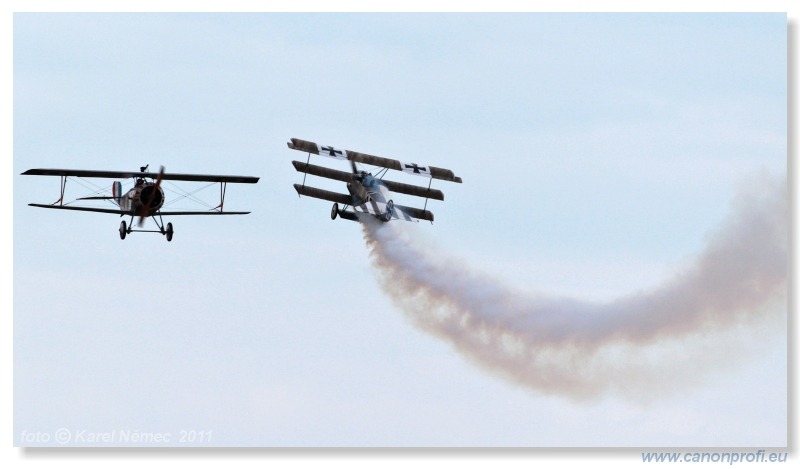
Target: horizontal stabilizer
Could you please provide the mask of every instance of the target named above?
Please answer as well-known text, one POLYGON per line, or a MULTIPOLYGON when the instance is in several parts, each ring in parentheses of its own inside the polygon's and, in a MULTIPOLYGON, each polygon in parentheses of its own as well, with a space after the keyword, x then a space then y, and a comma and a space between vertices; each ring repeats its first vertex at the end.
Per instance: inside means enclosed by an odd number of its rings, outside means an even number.
POLYGON ((343 194, 298 184, 294 184, 294 187, 298 193, 298 194, 321 199, 346 205, 352 204, 352 197, 349 195, 343 194))

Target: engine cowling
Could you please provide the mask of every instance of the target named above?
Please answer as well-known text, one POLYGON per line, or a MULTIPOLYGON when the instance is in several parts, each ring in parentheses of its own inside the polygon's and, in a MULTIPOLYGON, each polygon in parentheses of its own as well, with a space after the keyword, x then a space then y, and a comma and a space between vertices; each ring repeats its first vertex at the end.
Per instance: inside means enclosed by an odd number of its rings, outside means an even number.
POLYGON ((149 212, 152 213, 160 209, 164 202, 164 194, 163 189, 152 184, 148 184, 141 189, 138 195, 139 202, 142 207, 149 207, 149 212))

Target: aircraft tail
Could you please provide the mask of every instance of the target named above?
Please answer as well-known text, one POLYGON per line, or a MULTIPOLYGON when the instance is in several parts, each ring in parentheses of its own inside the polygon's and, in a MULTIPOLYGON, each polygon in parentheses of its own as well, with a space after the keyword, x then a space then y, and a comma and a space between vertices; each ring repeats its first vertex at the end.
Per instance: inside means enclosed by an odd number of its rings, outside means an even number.
POLYGON ((112 196, 115 203, 119 206, 121 201, 122 195, 122 186, 121 182, 117 181, 114 181, 112 185, 112 196))

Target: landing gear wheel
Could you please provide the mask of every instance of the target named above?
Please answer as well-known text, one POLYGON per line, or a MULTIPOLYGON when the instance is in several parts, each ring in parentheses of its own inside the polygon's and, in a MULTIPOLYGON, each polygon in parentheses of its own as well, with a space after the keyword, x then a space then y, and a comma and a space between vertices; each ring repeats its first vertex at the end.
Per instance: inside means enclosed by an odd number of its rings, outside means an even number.
POLYGON ((127 226, 125 221, 123 220, 120 225, 119 230, 120 239, 124 240, 126 238, 127 230, 127 226))
POLYGON ((337 218, 339 210, 339 206, 338 203, 334 203, 331 210, 331 219, 334 220, 337 218))
POLYGON ((168 242, 172 240, 174 231, 173 226, 171 222, 167 223, 165 235, 168 242))

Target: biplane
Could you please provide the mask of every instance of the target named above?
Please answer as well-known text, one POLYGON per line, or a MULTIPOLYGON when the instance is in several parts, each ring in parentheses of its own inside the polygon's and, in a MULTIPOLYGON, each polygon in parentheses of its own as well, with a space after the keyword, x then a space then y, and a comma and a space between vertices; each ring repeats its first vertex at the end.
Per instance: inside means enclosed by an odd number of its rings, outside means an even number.
POLYGON ((129 224, 123 219, 119 228, 120 238, 124 240, 130 232, 151 232, 163 234, 169 242, 173 239, 174 229, 171 222, 164 224, 162 216, 195 215, 243 215, 251 212, 223 211, 227 183, 247 183, 252 184, 258 182, 258 177, 244 176, 210 175, 165 173, 163 165, 157 174, 148 172, 149 164, 135 172, 58 169, 29 169, 21 175, 60 176, 60 198, 52 204, 42 204, 30 203, 29 206, 53 209, 107 213, 131 217, 129 224), (161 181, 190 181, 216 183, 220 183, 220 196, 219 205, 209 210, 161 210, 166 200, 161 181), (74 200, 97 200, 110 202, 109 208, 75 205, 64 201, 66 183, 69 177, 89 178, 133 179, 133 187, 123 193, 122 181, 113 181, 111 188, 111 195, 81 197, 74 200), (147 216, 153 218, 157 226, 158 230, 133 229, 134 217, 138 217, 138 227, 142 227, 147 216))
POLYGON ((306 163, 295 161, 291 162, 297 171, 304 173, 303 184, 293 184, 298 194, 326 200, 332 202, 331 219, 341 218, 358 222, 360 214, 369 214, 384 222, 396 219, 415 222, 426 220, 433 222, 434 216, 427 208, 428 199, 444 200, 444 195, 440 190, 431 188, 432 179, 439 179, 459 183, 463 182, 451 170, 405 162, 317 144, 313 142, 292 138, 287 144, 290 149, 307 152, 308 156, 306 163), (338 193, 305 185, 306 174, 345 182, 349 194, 338 193), (428 187, 424 187, 386 180, 382 178, 389 169, 396 170, 430 179, 428 187), (310 164, 310 158, 312 154, 350 162, 351 171, 347 172, 310 164), (400 193, 425 198, 425 203, 422 209, 395 204, 392 198, 392 193, 400 193), (357 167, 357 163, 383 168, 374 175, 357 167))

